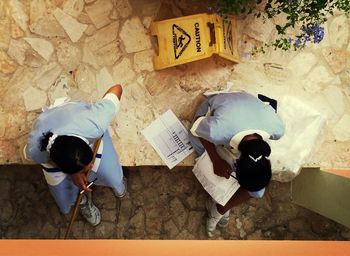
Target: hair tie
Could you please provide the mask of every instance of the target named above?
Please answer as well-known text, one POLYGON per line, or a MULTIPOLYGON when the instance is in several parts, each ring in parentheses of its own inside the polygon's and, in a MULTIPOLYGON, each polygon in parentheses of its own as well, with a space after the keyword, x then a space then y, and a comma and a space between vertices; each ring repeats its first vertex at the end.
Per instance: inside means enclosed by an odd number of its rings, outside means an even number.
POLYGON ((248 155, 249 157, 250 158, 255 162, 257 163, 262 157, 262 155, 261 155, 256 158, 252 157, 254 156, 248 155))
POLYGON ((54 134, 49 138, 47 148, 46 146, 46 150, 49 154, 51 149, 51 148, 55 141, 55 140, 58 136, 58 134, 54 134))

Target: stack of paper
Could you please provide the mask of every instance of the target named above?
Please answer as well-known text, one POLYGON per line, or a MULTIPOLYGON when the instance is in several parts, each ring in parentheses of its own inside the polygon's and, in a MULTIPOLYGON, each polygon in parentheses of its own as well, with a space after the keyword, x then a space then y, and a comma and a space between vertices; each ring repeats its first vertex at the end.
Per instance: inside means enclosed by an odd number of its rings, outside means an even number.
POLYGON ((207 152, 204 152, 198 159, 193 169, 193 172, 206 191, 207 191, 216 202, 223 206, 226 204, 239 188, 240 186, 236 179, 232 177, 228 179, 219 176, 214 173, 213 165, 211 160, 207 152))
POLYGON ((142 133, 148 141, 153 147, 167 166, 171 169, 183 160, 194 151, 188 138, 188 132, 179 120, 170 109, 158 118, 142 131, 142 133))

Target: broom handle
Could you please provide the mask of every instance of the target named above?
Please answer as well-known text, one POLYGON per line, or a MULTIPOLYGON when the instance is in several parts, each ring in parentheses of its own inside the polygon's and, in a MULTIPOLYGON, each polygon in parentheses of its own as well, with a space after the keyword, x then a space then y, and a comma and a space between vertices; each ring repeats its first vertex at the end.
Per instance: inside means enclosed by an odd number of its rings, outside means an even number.
MULTIPOLYGON (((83 194, 78 193, 78 196, 76 201, 75 204, 72 216, 71 217, 69 225, 65 235, 64 239, 67 239, 70 233, 72 227, 77 215, 79 209, 83 194)), ((102 140, 102 137, 96 141, 96 142, 93 153, 93 160, 91 161, 95 162, 96 157, 98 150, 99 147, 102 140)), ((87 177, 89 177, 89 175, 92 169, 89 169, 87 173, 87 177)))

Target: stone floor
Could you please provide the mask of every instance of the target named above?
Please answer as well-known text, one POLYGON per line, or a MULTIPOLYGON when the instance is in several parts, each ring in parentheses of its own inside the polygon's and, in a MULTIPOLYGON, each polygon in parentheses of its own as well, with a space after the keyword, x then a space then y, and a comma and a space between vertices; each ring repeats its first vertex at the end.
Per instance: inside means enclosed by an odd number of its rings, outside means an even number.
MULTIPOLYGON (((205 221, 206 213, 204 206, 207 195, 195 178, 189 168, 177 168, 171 171, 164 167, 135 167, 124 169, 128 180, 129 195, 121 201, 116 199, 108 188, 100 187, 94 188, 94 200, 102 213, 102 223, 94 228, 85 223, 79 216, 75 223, 71 234, 72 238, 81 239, 208 239, 205 232, 205 221)), ((213 239, 258 239, 267 240, 271 239, 324 240, 350 240, 350 229, 334 222, 315 213, 293 204, 290 197, 290 183, 272 182, 268 189, 265 197, 260 200, 252 199, 247 203, 235 208, 228 227, 224 229, 219 229, 213 239)), ((23 166, 13 165, 0 167, 0 192, 2 196, 0 200, 0 234, 2 239, 35 238, 45 239, 63 238, 68 224, 66 217, 60 214, 56 205, 49 193, 46 183, 38 166, 23 166)))
MULTIPOLYGON (((348 155, 350 148, 350 62, 349 17, 337 12, 325 24, 325 38, 320 44, 309 46, 303 50, 283 52, 268 49, 265 54, 251 56, 247 53, 254 47, 270 41, 276 36, 275 26, 284 18, 269 19, 263 24, 261 19, 238 17, 239 50, 242 55, 240 63, 236 64, 217 56, 159 71, 154 70, 152 58, 157 52, 156 40, 150 33, 149 27, 151 22, 171 18, 206 12, 213 2, 208 0, 63 0, 0 0, 0 102, 0 164, 13 164, 26 163, 20 153, 25 143, 33 122, 41 112, 42 107, 53 103, 54 99, 65 96, 78 100, 95 101, 114 83, 121 83, 124 88, 120 112, 109 128, 123 166, 165 165, 140 132, 158 117, 170 108, 188 128, 202 92, 224 89, 227 83, 232 83, 232 90, 245 90, 253 94, 262 93, 280 101, 286 95, 295 97, 326 116, 327 122, 323 135, 319 136, 318 141, 324 141, 320 151, 309 161, 311 165, 326 168, 349 168, 350 162, 348 155)), ((193 158, 187 158, 185 165, 193 165, 193 158)))

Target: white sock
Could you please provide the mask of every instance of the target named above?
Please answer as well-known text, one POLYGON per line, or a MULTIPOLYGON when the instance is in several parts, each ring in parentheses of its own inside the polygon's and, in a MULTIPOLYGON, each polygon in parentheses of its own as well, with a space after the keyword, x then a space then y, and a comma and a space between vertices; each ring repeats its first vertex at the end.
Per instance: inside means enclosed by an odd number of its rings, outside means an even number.
POLYGON ((223 215, 219 213, 217 209, 216 204, 213 200, 211 203, 210 211, 210 215, 211 217, 220 219, 224 216, 223 215))
POLYGON ((86 204, 87 200, 87 198, 85 194, 83 194, 82 199, 80 203, 80 205, 82 205, 86 204))

